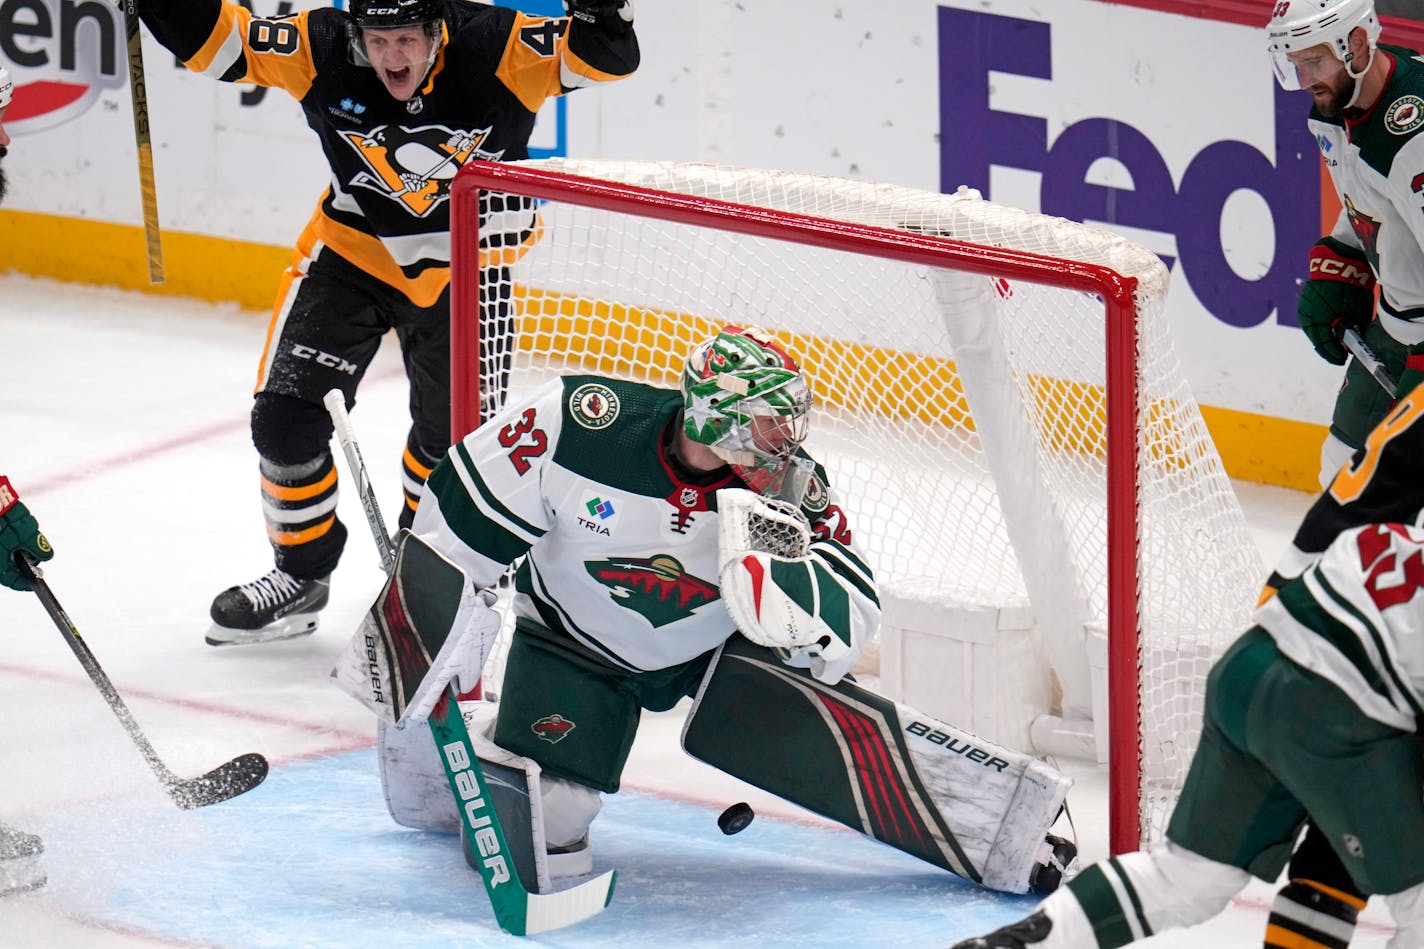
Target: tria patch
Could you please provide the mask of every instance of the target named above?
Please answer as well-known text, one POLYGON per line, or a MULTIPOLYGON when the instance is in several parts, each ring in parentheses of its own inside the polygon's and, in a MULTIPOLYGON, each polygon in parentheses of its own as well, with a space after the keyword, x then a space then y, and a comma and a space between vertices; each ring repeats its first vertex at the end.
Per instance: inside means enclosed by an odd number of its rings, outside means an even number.
POLYGON ((577 423, 583 427, 592 430, 601 430, 614 422, 618 416, 620 409, 619 397, 607 386, 597 383, 587 383, 578 387, 571 393, 568 403, 569 412, 577 423))
POLYGON ((1387 130, 1396 135, 1408 134, 1424 126, 1424 99, 1413 95, 1405 95, 1393 102, 1386 113, 1384 123, 1387 130))
POLYGON ((557 713, 537 720, 531 725, 531 729, 538 738, 556 744, 568 735, 577 726, 571 721, 566 719, 561 715, 557 713))

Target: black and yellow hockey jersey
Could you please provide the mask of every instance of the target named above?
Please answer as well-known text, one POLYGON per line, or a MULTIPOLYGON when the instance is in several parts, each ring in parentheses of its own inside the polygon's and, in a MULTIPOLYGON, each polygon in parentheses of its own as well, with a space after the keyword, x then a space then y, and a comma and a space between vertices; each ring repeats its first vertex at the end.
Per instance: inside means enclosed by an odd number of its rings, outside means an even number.
POLYGON ((1263 595, 1263 601, 1288 581, 1303 574, 1318 561, 1338 535, 1357 526, 1379 523, 1399 523, 1417 525, 1424 523, 1424 385, 1399 401, 1367 438, 1366 442, 1307 512, 1291 544, 1280 559, 1263 595))
POLYGON ((334 178, 299 240, 299 250, 308 257, 324 246, 404 293, 419 306, 434 304, 450 280, 449 189, 457 168, 469 160, 516 160, 524 158, 537 111, 547 98, 632 74, 640 56, 634 32, 615 33, 577 19, 533 17, 511 9, 457 0, 444 0, 444 43, 422 87, 408 103, 392 98, 373 69, 352 60, 350 14, 325 7, 265 20, 227 0, 175 0, 160 16, 147 12, 143 18, 153 35, 191 70, 228 82, 245 82, 284 89, 301 103, 310 127, 317 133, 334 178))

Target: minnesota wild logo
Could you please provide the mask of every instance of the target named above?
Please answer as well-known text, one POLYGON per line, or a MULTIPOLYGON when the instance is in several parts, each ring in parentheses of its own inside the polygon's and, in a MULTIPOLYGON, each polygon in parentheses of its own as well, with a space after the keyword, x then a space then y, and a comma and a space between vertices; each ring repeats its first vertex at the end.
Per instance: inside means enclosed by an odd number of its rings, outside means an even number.
POLYGON ((1379 256, 1377 247, 1379 236, 1380 222, 1356 208, 1349 195, 1343 195, 1343 203, 1349 220, 1361 244, 1366 257, 1372 268, 1378 273, 1379 256))
POLYGON ((658 555, 651 558, 634 558, 618 557, 585 562, 586 569, 593 578, 610 589, 610 596, 621 606, 639 613, 656 628, 691 616, 698 608, 719 598, 720 592, 717 586, 687 573, 677 559, 668 555, 658 555))
POLYGON ((556 744, 569 734, 576 726, 574 722, 564 718, 561 714, 556 713, 532 722, 531 729, 538 738, 556 744))

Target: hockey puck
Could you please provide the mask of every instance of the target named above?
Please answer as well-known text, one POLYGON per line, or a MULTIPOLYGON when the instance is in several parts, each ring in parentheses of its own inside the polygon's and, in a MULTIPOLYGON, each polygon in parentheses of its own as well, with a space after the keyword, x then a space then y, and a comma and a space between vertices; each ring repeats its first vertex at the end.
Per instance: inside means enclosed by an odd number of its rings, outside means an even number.
POLYGON ((755 814, 752 808, 745 802, 740 802, 727 808, 718 818, 718 826, 725 835, 733 835, 745 829, 753 821, 755 814))

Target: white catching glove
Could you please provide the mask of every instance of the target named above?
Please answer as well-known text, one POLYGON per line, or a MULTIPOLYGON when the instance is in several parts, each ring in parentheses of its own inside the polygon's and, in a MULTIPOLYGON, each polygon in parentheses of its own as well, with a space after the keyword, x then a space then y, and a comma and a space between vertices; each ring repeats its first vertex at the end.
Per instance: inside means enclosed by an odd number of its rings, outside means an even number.
POLYGON ((791 666, 827 670, 837 679, 846 671, 839 668, 843 659, 848 669, 853 659, 845 591, 834 576, 809 551, 812 530, 797 506, 743 489, 725 489, 717 492, 719 519, 719 570, 722 599, 742 635, 760 645, 776 649, 791 666), (837 631, 823 619, 823 609, 837 603, 846 629, 837 631))

